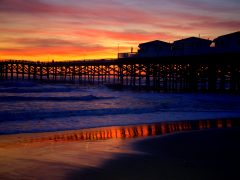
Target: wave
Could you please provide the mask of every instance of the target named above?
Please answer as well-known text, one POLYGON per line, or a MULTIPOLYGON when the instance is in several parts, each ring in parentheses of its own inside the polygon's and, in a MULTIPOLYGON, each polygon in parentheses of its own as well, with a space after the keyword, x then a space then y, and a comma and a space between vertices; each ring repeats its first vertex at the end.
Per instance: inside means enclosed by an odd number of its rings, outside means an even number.
POLYGON ((18 96, 0 96, 0 102, 8 102, 25 101, 23 102, 30 101, 87 101, 100 100, 113 99, 116 97, 99 97, 91 95, 86 95, 88 96, 75 97, 77 96, 61 97, 36 97, 18 96))
POLYGON ((30 81, 23 81, 25 80, 20 81, 10 80, 12 81, 8 80, 1 80, 0 88, 1 87, 34 87, 38 85, 36 82, 30 81))
POLYGON ((51 88, 53 87, 45 88, 30 88, 32 89, 24 88, 19 88, 13 87, 15 88, 0 88, 0 93, 43 93, 47 92, 48 93, 63 92, 70 92, 73 90, 70 88, 51 88))
POLYGON ((56 118, 62 118, 76 116, 101 116, 110 115, 129 114, 133 114, 152 113, 157 111, 151 108, 124 108, 107 108, 105 109, 101 109, 81 110, 71 110, 51 111, 24 111, 18 112, 6 111, 0 112, 0 122, 7 121, 35 120, 41 119, 56 118))
POLYGON ((195 112, 181 113, 183 112, 176 113, 172 112, 170 115, 168 112, 161 112, 163 113, 151 114, 146 114, 124 115, 119 115, 97 116, 89 116, 84 118, 78 117, 61 118, 47 119, 24 121, 11 121, 0 123, 0 135, 5 134, 27 133, 46 132, 62 131, 71 130, 76 130, 94 128, 100 127, 119 126, 132 125, 143 124, 158 123, 162 122, 185 121, 187 120, 192 122, 200 120, 208 120, 221 119, 219 120, 228 119, 236 119, 239 123, 239 114, 236 112, 228 112, 230 113, 222 112, 215 112, 211 113, 207 112, 205 113, 201 112, 197 113, 195 112))
MULTIPOLYGON (((172 114, 179 112, 181 113, 200 112, 205 113, 203 112, 212 113, 221 113, 223 112, 218 110, 212 111, 208 110, 202 111, 188 111, 178 110, 180 111, 174 110, 166 110, 154 108, 150 107, 150 108, 146 107, 144 108, 107 108, 101 109, 79 110, 72 110, 50 111, 36 111, 38 110, 30 111, 20 111, 16 112, 8 111, 4 111, 0 112, 0 122, 9 121, 21 121, 36 120, 51 119, 62 118, 62 119, 70 117, 98 116, 119 115, 137 115, 142 114, 155 113, 159 112, 162 113, 166 112, 172 114)), ((232 111, 226 111, 226 113, 229 112, 234 112, 232 111)))

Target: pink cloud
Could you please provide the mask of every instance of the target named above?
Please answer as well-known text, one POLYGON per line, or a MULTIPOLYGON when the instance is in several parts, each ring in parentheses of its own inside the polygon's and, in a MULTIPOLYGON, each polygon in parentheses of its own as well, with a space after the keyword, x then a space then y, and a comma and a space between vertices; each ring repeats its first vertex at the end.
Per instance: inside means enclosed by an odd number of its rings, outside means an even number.
POLYGON ((159 32, 159 33, 154 32, 140 31, 135 30, 127 31, 112 31, 108 30, 90 29, 81 29, 83 30, 76 31, 76 36, 78 35, 86 37, 86 36, 91 37, 97 37, 97 36, 115 40, 118 41, 138 41, 136 42, 148 41, 154 39, 160 39, 168 41, 173 39, 177 37, 170 33, 159 32))
POLYGON ((65 13, 69 14, 76 13, 75 8, 67 7, 55 4, 52 4, 46 3, 40 0, 1 0, 0 6, 0 10, 1 12, 14 13, 34 14, 39 13, 59 13, 63 14, 65 13))
POLYGON ((59 15, 70 16, 73 18, 84 18, 88 19, 95 18, 102 18, 111 20, 128 21, 135 21, 140 22, 146 18, 146 16, 143 16, 142 19, 139 19, 143 12, 136 9, 125 7, 117 6, 117 4, 109 6, 108 4, 102 5, 97 4, 86 7, 85 3, 71 4, 67 6, 65 5, 45 3, 45 2, 38 0, 2 0, 0 6, 0 12, 10 14, 8 13, 27 14, 31 14, 29 15, 35 14, 52 15, 57 14, 59 15))
POLYGON ((229 30, 234 29, 240 29, 240 21, 202 21, 204 22, 200 22, 192 23, 192 26, 208 28, 211 29, 220 28, 231 29, 229 30))

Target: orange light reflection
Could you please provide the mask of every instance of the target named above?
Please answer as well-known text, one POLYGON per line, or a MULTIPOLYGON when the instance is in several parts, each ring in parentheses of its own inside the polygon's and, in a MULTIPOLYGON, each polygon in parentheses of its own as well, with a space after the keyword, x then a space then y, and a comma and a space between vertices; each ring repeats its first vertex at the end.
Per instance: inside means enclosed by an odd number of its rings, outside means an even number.
POLYGON ((233 119, 233 120, 228 119, 226 120, 210 120, 190 121, 168 122, 152 124, 137 125, 131 126, 114 127, 110 127, 96 128, 83 130, 73 131, 57 132, 52 135, 44 136, 44 132, 42 137, 29 139, 24 139, 19 141, 19 143, 25 143, 25 144, 37 142, 43 142, 50 141, 55 142, 64 141, 68 142, 75 141, 89 141, 104 140, 118 138, 132 138, 152 136, 168 134, 185 131, 196 130, 206 129, 213 128, 229 128, 235 126, 240 126, 239 121, 233 119))

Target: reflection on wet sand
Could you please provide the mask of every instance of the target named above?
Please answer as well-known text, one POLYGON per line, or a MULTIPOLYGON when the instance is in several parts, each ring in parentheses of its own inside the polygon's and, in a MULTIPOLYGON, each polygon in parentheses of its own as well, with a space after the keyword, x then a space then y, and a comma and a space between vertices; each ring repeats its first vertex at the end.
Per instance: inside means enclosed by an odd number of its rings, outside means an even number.
MULTIPOLYGON (((77 172, 87 168, 101 168, 104 162, 108 160, 114 159, 116 154, 129 154, 131 155, 141 153, 143 153, 132 148, 131 144, 135 142, 134 138, 170 134, 195 130, 215 128, 225 128, 240 127, 240 123, 238 119, 220 119, 218 120, 184 121, 172 122, 167 122, 151 124, 111 127, 87 129, 83 130, 45 133, 5 135, 0 136, 0 179, 72 179, 67 177, 74 172, 77 172)), ((158 161, 155 166, 158 167, 159 163, 158 161)), ((164 167, 166 166, 163 161, 164 167)), ((167 164, 169 164, 167 159, 167 164)))
POLYGON ((197 130, 215 128, 225 128, 236 127, 240 126, 239 120, 235 119, 219 119, 215 120, 210 120, 188 121, 166 122, 151 124, 138 125, 124 126, 106 127, 100 128, 95 128, 83 130, 71 131, 48 133, 46 137, 43 132, 39 137, 31 138, 24 138, 19 140, 18 143, 24 143, 43 142, 50 141, 54 142, 63 141, 69 142, 76 141, 92 141, 112 139, 119 138, 124 138, 122 139, 128 138, 145 137, 150 136, 163 135, 171 133, 175 133, 184 131, 197 130))

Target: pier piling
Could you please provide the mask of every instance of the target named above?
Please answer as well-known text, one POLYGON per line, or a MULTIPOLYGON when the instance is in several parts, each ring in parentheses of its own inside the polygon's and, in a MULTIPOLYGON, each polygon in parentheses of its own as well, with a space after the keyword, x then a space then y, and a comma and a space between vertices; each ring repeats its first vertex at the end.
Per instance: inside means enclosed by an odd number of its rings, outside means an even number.
POLYGON ((111 60, 78 61, 54 62, 39 62, 11 60, 0 61, 0 79, 5 80, 12 79, 21 80, 27 79, 31 80, 66 81, 83 84, 87 83, 100 85, 101 84, 105 84, 118 87, 120 86, 161 91, 215 91, 229 91, 233 92, 240 91, 240 63, 235 59, 240 59, 240 54, 227 54, 229 55, 213 56, 181 57, 151 58, 127 58, 111 60))

